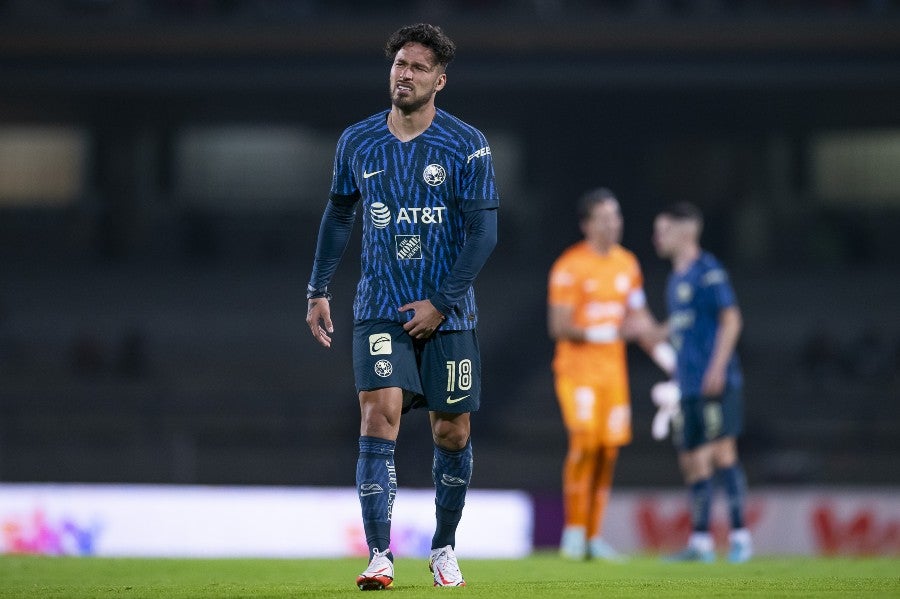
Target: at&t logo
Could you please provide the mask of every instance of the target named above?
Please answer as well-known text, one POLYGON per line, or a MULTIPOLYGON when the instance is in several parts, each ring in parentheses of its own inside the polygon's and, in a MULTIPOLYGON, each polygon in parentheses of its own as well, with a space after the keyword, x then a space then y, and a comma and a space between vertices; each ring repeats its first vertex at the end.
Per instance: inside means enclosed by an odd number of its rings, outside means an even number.
MULTIPOLYGON (((429 207, 400 207, 395 220, 396 224, 422 224, 429 225, 442 224, 444 221, 443 216, 446 210, 446 206, 439 206, 429 207)), ((369 209, 371 221, 374 227, 378 229, 384 229, 391 223, 393 216, 391 210, 382 202, 373 202, 369 209)))
POLYGON ((382 229, 388 226, 391 221, 391 213, 389 208, 382 202, 373 202, 370 207, 370 215, 372 223, 375 228, 382 229))

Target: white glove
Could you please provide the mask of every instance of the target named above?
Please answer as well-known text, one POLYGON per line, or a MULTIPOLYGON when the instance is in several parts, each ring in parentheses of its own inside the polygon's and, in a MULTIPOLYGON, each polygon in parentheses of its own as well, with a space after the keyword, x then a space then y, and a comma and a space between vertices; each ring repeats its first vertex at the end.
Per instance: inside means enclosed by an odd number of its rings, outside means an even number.
POLYGON ((619 330, 618 326, 611 324, 604 324, 602 325, 594 325, 586 328, 584 332, 585 340, 590 343, 601 344, 605 344, 613 342, 619 339, 619 330))
POLYGON ((677 365, 677 354, 672 345, 667 342, 659 342, 652 348, 651 355, 654 362, 669 376, 673 376, 677 365))
POLYGON ((652 435, 655 440, 662 440, 668 436, 671 419, 680 410, 680 399, 681 395, 679 385, 673 381, 657 382, 651 389, 651 398, 653 402, 657 407, 657 411, 652 422, 652 435))

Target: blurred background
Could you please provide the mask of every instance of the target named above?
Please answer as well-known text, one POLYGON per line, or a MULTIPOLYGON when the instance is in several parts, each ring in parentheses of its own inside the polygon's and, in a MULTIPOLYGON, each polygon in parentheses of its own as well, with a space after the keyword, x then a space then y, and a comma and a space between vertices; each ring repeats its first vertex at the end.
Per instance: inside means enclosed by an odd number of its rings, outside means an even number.
MULTIPOLYGON (((0 0, 0 480, 10 482, 93 482, 353 486, 358 419, 350 359, 351 301, 358 273, 357 234, 333 283, 337 341, 329 352, 314 343, 305 324, 305 295, 319 219, 327 197, 335 142, 344 127, 388 106, 384 40, 399 26, 424 20, 440 24, 459 46, 437 104, 483 130, 491 143, 502 199, 500 244, 476 283, 485 374, 483 408, 474 422, 475 486, 558 494, 565 439, 552 386, 545 300, 547 270, 560 251, 578 239, 574 202, 583 191, 603 184, 618 193, 625 218, 624 244, 641 258, 652 309, 661 318, 667 265, 655 256, 649 239, 654 214, 673 200, 695 201, 708 215, 704 243, 729 267, 747 325, 739 348, 746 372, 746 431, 740 447, 752 485, 899 485, 900 481, 900 46, 900 3, 896 0, 464 0, 383 2, 296 0, 0 0)), ((662 375, 639 350, 630 352, 635 441, 620 454, 616 487, 675 487, 681 484, 671 446, 651 440, 649 389, 662 375)), ((403 486, 429 487, 431 450, 426 413, 405 416, 397 459, 403 486)))

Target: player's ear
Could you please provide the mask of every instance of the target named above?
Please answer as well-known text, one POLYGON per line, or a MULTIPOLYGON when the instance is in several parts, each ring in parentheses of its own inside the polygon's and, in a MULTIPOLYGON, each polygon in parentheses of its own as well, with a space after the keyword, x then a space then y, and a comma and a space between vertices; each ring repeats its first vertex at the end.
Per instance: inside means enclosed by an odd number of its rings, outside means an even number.
POLYGON ((447 72, 443 72, 438 78, 435 85, 435 91, 439 91, 445 87, 447 78, 446 73, 447 72))

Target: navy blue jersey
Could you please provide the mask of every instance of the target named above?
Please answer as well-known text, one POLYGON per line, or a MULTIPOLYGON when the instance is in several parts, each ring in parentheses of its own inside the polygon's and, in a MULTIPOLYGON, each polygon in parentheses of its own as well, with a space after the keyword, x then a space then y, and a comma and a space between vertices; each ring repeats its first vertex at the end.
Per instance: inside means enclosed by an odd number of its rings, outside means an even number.
MULTIPOLYGON (((403 322, 412 317, 412 313, 399 313, 398 308, 408 302, 432 298, 453 266, 466 240, 463 213, 472 210, 497 208, 499 204, 490 149, 480 131, 438 108, 429 128, 410 142, 402 142, 388 130, 386 110, 347 128, 338 141, 330 199, 335 203, 361 200, 362 228, 361 276, 354 303, 354 318, 358 320, 386 319, 403 322)), ((463 330, 476 328, 477 310, 472 286, 440 327, 444 330, 463 330)))
MULTIPOLYGON (((726 271, 715 257, 707 252, 702 252, 699 258, 684 272, 671 274, 667 282, 666 295, 670 319, 671 341, 677 353, 677 377, 683 397, 699 396, 703 377, 711 359, 718 327, 719 314, 722 309, 738 305, 726 271)), ((742 376, 738 358, 735 352, 728 364, 726 387, 739 388, 742 384, 742 376)))

